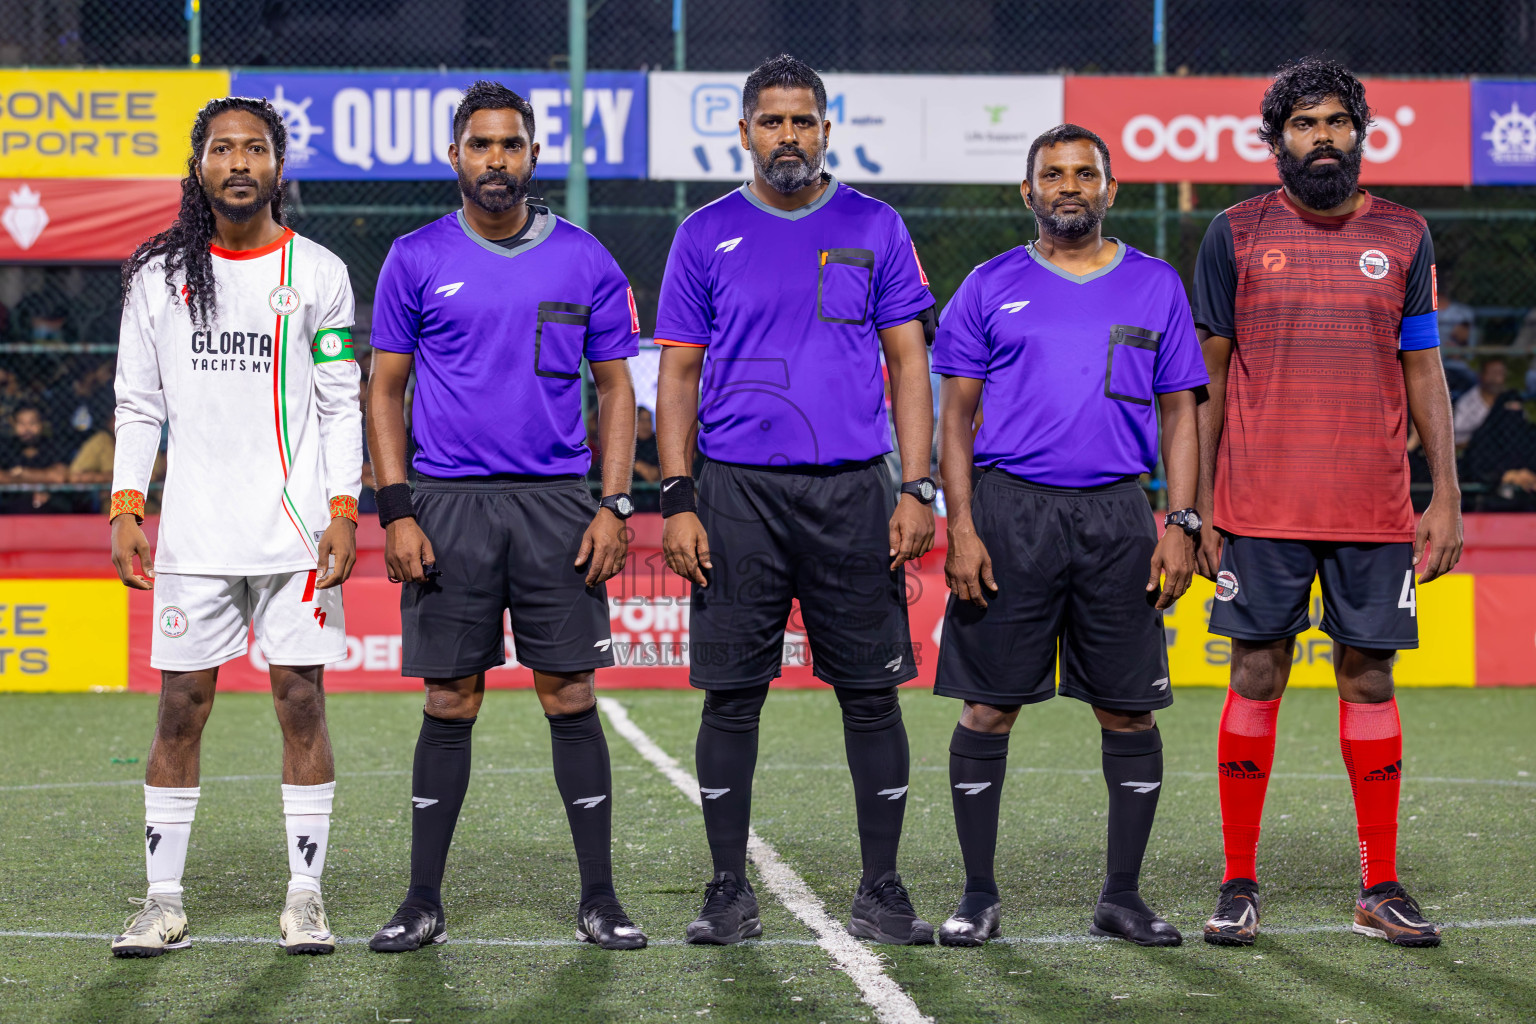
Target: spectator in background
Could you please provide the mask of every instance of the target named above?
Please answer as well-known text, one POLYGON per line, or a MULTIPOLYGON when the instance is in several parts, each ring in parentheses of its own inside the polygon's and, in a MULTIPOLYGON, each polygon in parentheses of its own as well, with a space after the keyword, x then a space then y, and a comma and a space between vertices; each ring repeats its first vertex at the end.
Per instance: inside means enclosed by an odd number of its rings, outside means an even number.
MULTIPOLYGON (((48 436, 45 422, 39 408, 31 404, 20 404, 14 411, 11 418, 12 437, 0 440, 0 465, 6 483, 27 484, 63 483, 67 481, 68 467, 54 440, 48 436)), ((8 513, 45 513, 70 511, 65 502, 58 500, 48 490, 4 494, 0 501, 0 511, 8 513)))
MULTIPOLYGON (((115 409, 109 409, 105 421, 96 421, 97 430, 86 439, 74 456, 68 468, 67 480, 71 483, 92 483, 111 484, 115 447, 115 409)), ((106 506, 106 488, 99 492, 78 494, 73 504, 76 512, 98 512, 106 506)))
POLYGON ((82 358, 76 368, 78 372, 64 401, 72 406, 68 422, 79 437, 90 437, 112 418, 115 406, 114 380, 115 376, 115 361, 111 359, 102 360, 93 364, 82 358))
POLYGON ((1494 492, 1481 506, 1490 510, 1527 510, 1536 508, 1536 428, 1530 421, 1524 404, 1514 390, 1506 390, 1499 396, 1470 440, 1462 461, 1461 474, 1463 479, 1484 484, 1494 492))
POLYGON ((29 396, 18 373, 13 367, 0 366, 0 436, 11 436, 11 424, 15 410, 29 401, 29 396))
POLYGON ((1452 302, 1447 304, 1440 310, 1438 320, 1442 345, 1442 360, 1446 372, 1448 387, 1455 400, 1477 386, 1478 374, 1470 367, 1468 350, 1474 343, 1475 314, 1473 308, 1463 303, 1452 302))
POLYGON ((1495 404, 1507 390, 1507 365, 1504 359, 1497 357, 1490 357, 1483 360, 1479 370, 1477 386, 1469 390, 1455 402, 1453 413, 1454 441, 1458 448, 1465 448, 1484 421, 1495 404))
POLYGON ((644 406, 637 406, 636 445, 634 476, 636 480, 654 483, 661 480, 659 458, 652 411, 644 406))
POLYGON ((64 342, 67 323, 67 311, 59 299, 40 292, 35 292, 23 297, 16 305, 12 319, 12 326, 18 341, 43 344, 64 342))

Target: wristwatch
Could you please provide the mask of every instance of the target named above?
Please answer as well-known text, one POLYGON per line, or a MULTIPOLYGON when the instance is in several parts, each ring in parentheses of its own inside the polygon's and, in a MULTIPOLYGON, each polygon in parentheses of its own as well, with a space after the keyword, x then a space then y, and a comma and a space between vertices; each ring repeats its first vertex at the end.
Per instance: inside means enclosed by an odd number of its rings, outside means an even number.
POLYGON ((926 477, 915 481, 907 482, 902 484, 900 490, 901 494, 910 494, 925 505, 931 504, 935 499, 937 492, 936 483, 930 478, 926 477))
POLYGON ((1194 536, 1202 529, 1202 520, 1193 507, 1167 513, 1164 521, 1165 527, 1179 526, 1187 535, 1194 536))
POLYGON ((625 492, 602 497, 600 501, 600 506, 607 509, 621 520, 626 520, 634 513, 635 509, 630 494, 625 492))

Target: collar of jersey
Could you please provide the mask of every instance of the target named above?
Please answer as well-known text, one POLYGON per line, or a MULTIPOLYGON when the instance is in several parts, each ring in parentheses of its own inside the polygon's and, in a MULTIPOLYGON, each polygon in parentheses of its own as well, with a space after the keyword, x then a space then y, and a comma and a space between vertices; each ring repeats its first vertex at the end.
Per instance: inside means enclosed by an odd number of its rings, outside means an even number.
POLYGON ((830 180, 828 186, 820 197, 806 206, 790 211, 782 210, 768 205, 752 192, 749 183, 743 184, 738 191, 750 203, 762 211, 783 219, 794 221, 805 218, 823 207, 830 201, 840 184, 835 177, 829 176, 830 180))
MULTIPOLYGON (((552 212, 546 210, 547 217, 545 226, 537 235, 525 243, 510 250, 482 237, 469 226, 461 209, 455 212, 456 220, 466 237, 487 251, 504 258, 515 258, 537 247, 551 235, 558 219, 552 212)), ((530 205, 530 216, 538 216, 530 205)))
POLYGON ((258 258, 277 251, 283 247, 295 236, 295 232, 290 228, 285 228, 282 234, 274 241, 256 249, 244 250, 230 250, 214 245, 209 246, 212 254, 221 258, 232 260, 248 260, 258 258))
POLYGON ((1085 284, 1108 274, 1118 267, 1123 260, 1127 247, 1123 241, 1110 236, 1105 236, 1105 240, 1117 243, 1116 254, 1107 265, 1085 275, 1077 275, 1067 271, 1047 259, 1036 251, 1032 243, 1026 243, 1025 248, 1032 259, 1043 268, 1073 283, 1085 284))
POLYGON ((1348 214, 1337 216, 1325 216, 1305 210, 1296 205, 1283 187, 1279 191, 1282 203, 1290 211, 1304 220, 1325 225, 1342 225, 1366 215, 1372 206, 1373 198, 1366 189, 1359 190, 1365 197, 1360 206, 1348 214))

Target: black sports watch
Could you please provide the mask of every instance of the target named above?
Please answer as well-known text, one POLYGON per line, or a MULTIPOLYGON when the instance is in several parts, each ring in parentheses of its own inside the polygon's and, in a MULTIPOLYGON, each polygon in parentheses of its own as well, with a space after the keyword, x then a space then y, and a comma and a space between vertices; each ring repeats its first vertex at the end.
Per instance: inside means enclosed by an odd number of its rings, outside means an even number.
POLYGON ((615 494, 606 496, 600 499, 600 506, 607 509, 621 520, 626 520, 634 513, 635 509, 629 492, 615 494))
POLYGON ((1166 527, 1178 526, 1188 535, 1193 536, 1199 533, 1202 527, 1202 520, 1194 508, 1187 508, 1181 510, 1173 511, 1166 513, 1164 523, 1166 527))
POLYGON ((903 483, 900 489, 901 494, 910 494, 925 505, 930 505, 935 499, 938 490, 935 483, 929 476, 915 481, 903 483))

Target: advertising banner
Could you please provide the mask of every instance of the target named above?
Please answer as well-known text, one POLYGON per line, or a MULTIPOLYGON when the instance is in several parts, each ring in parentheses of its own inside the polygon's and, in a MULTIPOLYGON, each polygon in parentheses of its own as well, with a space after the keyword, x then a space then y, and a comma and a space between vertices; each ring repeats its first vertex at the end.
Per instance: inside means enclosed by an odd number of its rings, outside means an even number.
MULTIPOLYGON (((1114 77, 1068 76, 1065 85, 1065 119, 1096 131, 1111 148, 1114 176, 1122 182, 1184 181, 1214 183, 1277 183, 1271 152, 1258 138, 1260 102, 1270 79, 1258 77, 1114 77)), ((1472 182, 1471 156, 1470 85, 1467 80, 1417 80, 1365 79, 1363 85, 1376 118, 1367 136, 1361 180, 1364 185, 1466 185, 1472 182)))
POLYGON ((181 193, 179 181, 172 179, 0 179, 0 262, 61 262, 120 261, 126 259, 142 240, 169 227, 178 213, 181 193))
POLYGON ((117 579, 0 579, 0 691, 42 692, 122 690, 128 683, 128 592, 117 579))
POLYGON ((1471 85, 1472 161, 1473 183, 1481 185, 1536 185, 1536 81, 1474 80, 1471 85))
MULTIPOLYGON (((847 182, 1015 183, 1021 180, 1029 145, 1038 134, 1062 121, 1063 99, 1061 76, 974 76, 833 74, 824 76, 831 125, 827 169, 847 182)), ((650 177, 656 179, 742 181, 751 177, 751 157, 740 147, 741 87, 748 73, 742 72, 655 72, 650 75, 650 177)))
POLYGON ((230 76, 225 70, 130 71, 126 70, 0 70, 0 173, 9 178, 178 178, 186 173, 190 130, 197 111, 210 99, 229 94, 230 76))
MULTIPOLYGON (((615 667, 599 671, 599 685, 617 687, 687 687, 690 611, 687 586, 666 567, 661 551, 633 550, 624 574, 609 583, 609 613, 615 667)), ((347 658, 327 668, 326 685, 329 690, 418 690, 421 681, 401 677, 400 586, 376 577, 348 581, 344 593, 348 642, 347 658)), ((1450 575, 1420 590, 1418 601, 1421 648, 1401 654, 1394 669, 1400 686, 1474 686, 1473 576, 1450 575)), ((1165 615, 1172 685, 1227 686, 1229 677, 1230 641, 1207 632, 1215 587, 1197 576, 1189 592, 1165 615)), ((933 552, 907 573, 910 628, 919 675, 912 686, 932 686, 948 592, 944 584, 942 552, 933 552)), ((1311 611, 1312 628, 1297 638, 1291 686, 1333 688, 1332 640, 1316 628, 1322 613, 1321 595, 1314 589, 1311 611)), ((150 638, 155 627, 152 599, 139 591, 132 594, 131 689, 158 690, 160 674, 148 665, 150 638)), ((778 686, 818 686, 797 604, 791 611, 778 686)), ((247 655, 221 668, 220 688, 268 689, 267 664, 253 642, 247 655)), ((504 619, 506 665, 487 673, 491 687, 531 687, 533 673, 517 664, 514 640, 504 619)))
MULTIPOLYGON (((464 90, 476 79, 497 80, 526 98, 534 110, 536 140, 541 146, 537 173, 545 178, 564 179, 569 162, 570 93, 565 72, 298 72, 263 69, 235 71, 231 87, 237 94, 267 97, 284 117, 291 139, 284 173, 291 179, 340 180, 426 180, 452 177, 446 149, 452 141, 452 118, 464 90)), ((587 74, 585 93, 586 162, 590 178, 644 178, 646 171, 646 75, 642 72, 597 72, 587 74)))

